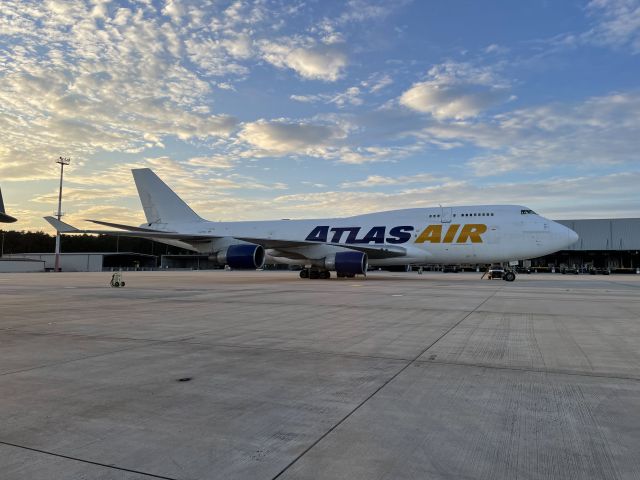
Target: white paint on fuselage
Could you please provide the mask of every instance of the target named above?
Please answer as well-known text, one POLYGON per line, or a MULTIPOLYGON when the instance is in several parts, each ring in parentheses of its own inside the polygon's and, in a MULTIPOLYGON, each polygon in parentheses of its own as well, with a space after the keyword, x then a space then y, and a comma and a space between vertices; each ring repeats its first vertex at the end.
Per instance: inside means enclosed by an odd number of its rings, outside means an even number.
MULTIPOLYGON (((534 213, 525 207, 516 205, 479 205, 473 206, 422 208, 407 209, 367 214, 349 217, 302 220, 252 221, 236 222, 216 222, 202 221, 177 224, 151 225, 168 231, 226 237, 209 245, 193 244, 193 250, 208 253, 234 238, 254 238, 305 242, 312 230, 320 225, 334 228, 359 227, 357 238, 362 239, 373 227, 386 227, 385 240, 393 227, 411 226, 410 239, 404 243, 368 243, 373 246, 399 246, 407 249, 407 255, 384 259, 370 259, 369 263, 374 266, 401 265, 411 263, 490 263, 539 257, 566 248, 578 239, 576 233, 562 225, 534 213), (481 242, 475 243, 470 241, 458 242, 456 237, 450 242, 431 242, 415 243, 428 225, 442 225, 443 236, 451 224, 459 225, 474 224, 486 225, 487 229, 481 236, 481 242)), ((313 258, 341 248, 317 242, 317 246, 297 247, 297 255, 313 258)), ((272 255, 274 261, 284 263, 301 263, 298 259, 272 255)), ((349 249, 346 231, 337 243, 349 249)), ((333 231, 326 239, 331 243, 333 231)))

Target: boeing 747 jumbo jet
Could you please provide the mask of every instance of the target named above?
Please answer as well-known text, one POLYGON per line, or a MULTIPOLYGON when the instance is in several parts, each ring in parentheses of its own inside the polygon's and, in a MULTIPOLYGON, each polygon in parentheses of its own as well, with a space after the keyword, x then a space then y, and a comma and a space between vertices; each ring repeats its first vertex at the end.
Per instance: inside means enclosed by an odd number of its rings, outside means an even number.
MULTIPOLYGON (((131 170, 148 223, 138 227, 95 220, 88 221, 119 230, 79 230, 53 217, 44 218, 61 233, 84 233, 142 237, 208 255, 213 260, 234 269, 254 269, 262 267, 265 262, 306 266, 300 273, 301 278, 329 279, 333 270, 338 277, 352 277, 357 274, 366 274, 368 266, 399 266, 411 264, 484 264, 534 258, 563 249, 577 241, 578 235, 569 228, 540 216, 527 207, 512 205, 476 205, 470 206, 403 209, 348 217, 310 220, 251 221, 235 222, 211 222, 200 217, 151 170, 146 168, 131 170)), ((516 279, 513 272, 508 272, 508 280, 516 279)))

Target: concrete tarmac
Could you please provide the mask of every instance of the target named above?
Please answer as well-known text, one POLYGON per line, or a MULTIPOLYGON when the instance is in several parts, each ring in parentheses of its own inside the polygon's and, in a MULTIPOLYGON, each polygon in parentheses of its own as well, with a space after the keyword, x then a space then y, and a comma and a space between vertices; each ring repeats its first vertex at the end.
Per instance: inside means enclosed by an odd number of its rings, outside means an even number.
POLYGON ((0 274, 0 479, 101 479, 355 479, 640 479, 640 275, 608 276, 519 275, 514 283, 480 280, 480 274, 406 273, 374 272, 364 279, 301 280, 295 272, 124 272, 126 288, 109 288, 109 273, 0 274))

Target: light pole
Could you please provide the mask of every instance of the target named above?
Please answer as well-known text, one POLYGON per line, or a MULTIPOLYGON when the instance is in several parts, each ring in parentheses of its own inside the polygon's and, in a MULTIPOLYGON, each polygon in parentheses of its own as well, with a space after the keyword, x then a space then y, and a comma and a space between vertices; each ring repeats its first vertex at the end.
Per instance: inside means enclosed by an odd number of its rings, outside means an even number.
MULTIPOLYGON (((58 206, 58 210, 56 216, 60 222, 62 216, 61 205, 62 194, 63 176, 64 166, 70 164, 70 158, 59 157, 56 163, 60 164, 60 178, 59 191, 58 206)), ((55 264, 54 271, 59 272, 60 270, 60 240, 61 238, 60 231, 56 231, 55 256, 55 264)))

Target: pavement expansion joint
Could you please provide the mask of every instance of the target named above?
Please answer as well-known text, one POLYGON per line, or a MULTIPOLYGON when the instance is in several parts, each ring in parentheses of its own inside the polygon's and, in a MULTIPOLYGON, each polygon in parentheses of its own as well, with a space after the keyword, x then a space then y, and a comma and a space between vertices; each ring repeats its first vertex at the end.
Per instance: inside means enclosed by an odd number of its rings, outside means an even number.
POLYGON ((72 363, 85 360, 133 350, 148 347, 155 343, 162 343, 160 342, 149 341, 144 345, 140 345, 108 351, 97 354, 84 356, 58 362, 44 364, 18 370, 0 373, 0 377, 46 368, 55 367, 72 363))
POLYGON ((0 439, 0 445, 3 445, 26 450, 38 453, 83 463, 98 466, 130 473, 132 473, 158 479, 167 480, 180 480, 173 477, 169 477, 150 473, 118 466, 111 464, 102 463, 57 453, 44 450, 2 441, 0 439))
POLYGON ((404 365, 394 374, 389 378, 337 422, 294 459, 284 468, 271 479, 275 480, 279 478, 290 468, 294 465, 324 439, 345 422, 378 393, 382 390, 412 365, 416 363, 420 357, 424 355, 428 350, 434 346, 448 334, 458 326, 479 308, 496 295, 499 290, 496 290, 462 318, 454 324, 413 358, 404 365))

